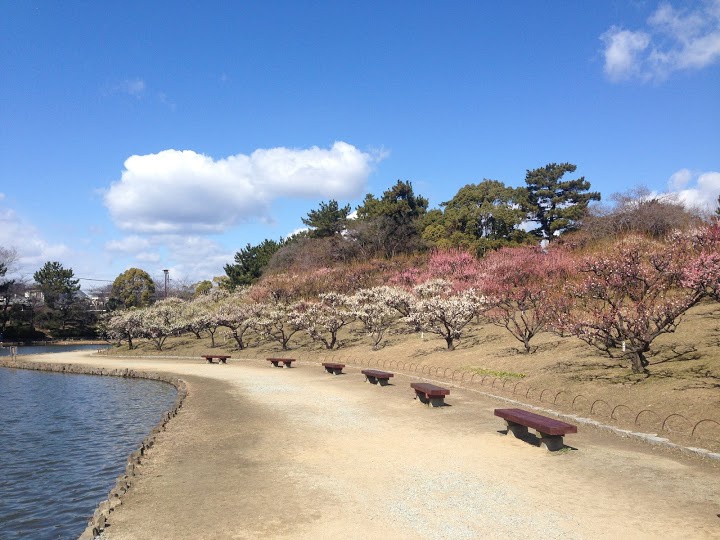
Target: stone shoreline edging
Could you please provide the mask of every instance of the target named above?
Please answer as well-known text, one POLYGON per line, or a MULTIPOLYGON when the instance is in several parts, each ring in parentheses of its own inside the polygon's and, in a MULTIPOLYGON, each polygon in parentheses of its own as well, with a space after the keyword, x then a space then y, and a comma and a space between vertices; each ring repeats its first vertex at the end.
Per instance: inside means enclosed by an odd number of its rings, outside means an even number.
POLYGON ((42 362, 34 362, 0 357, 0 367, 51 372, 57 373, 123 377, 124 378, 139 378, 163 382, 173 385, 177 390, 177 396, 172 406, 164 413, 160 422, 150 432, 145 438, 138 449, 131 453, 126 462, 125 473, 117 478, 115 486, 109 492, 107 498, 98 505, 85 530, 78 540, 91 540, 99 536, 104 529, 108 518, 115 508, 122 504, 122 496, 133 486, 133 479, 136 475, 136 467, 141 464, 147 450, 152 447, 158 434, 163 431, 170 420, 177 415, 187 395, 187 383, 180 378, 157 373, 138 371, 127 368, 103 368, 74 364, 61 364, 42 362))

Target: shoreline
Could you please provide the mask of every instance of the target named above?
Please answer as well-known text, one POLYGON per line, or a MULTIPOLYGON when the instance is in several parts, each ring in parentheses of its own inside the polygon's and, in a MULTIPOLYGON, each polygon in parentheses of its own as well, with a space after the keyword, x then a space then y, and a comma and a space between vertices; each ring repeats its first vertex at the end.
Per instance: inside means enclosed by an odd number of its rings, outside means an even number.
POLYGON ((33 362, 4 357, 0 357, 0 368, 31 370, 64 374, 70 374, 144 379, 162 382, 169 384, 176 388, 177 394, 172 406, 163 414, 160 422, 153 427, 149 433, 143 440, 138 448, 127 457, 124 474, 116 478, 115 485, 108 493, 106 499, 100 501, 79 540, 90 540, 101 534, 110 515, 117 506, 121 504, 122 497, 132 486, 136 466, 141 464, 146 452, 154 445, 157 434, 164 430, 168 422, 177 415, 187 395, 187 386, 184 381, 176 377, 167 376, 157 373, 141 372, 129 369, 112 369, 100 367, 92 367, 69 363, 33 362))
MULTIPOLYGON (((546 475, 551 468, 574 490, 583 489, 576 478, 564 471, 563 461, 588 482, 597 482, 596 474, 585 476, 599 458, 606 466, 596 472, 601 478, 632 455, 670 472, 677 468, 675 462, 692 470, 705 471, 697 478, 701 485, 710 470, 698 457, 680 457, 668 450, 657 452, 652 446, 582 427, 582 435, 568 437, 569 451, 551 455, 518 440, 496 436, 497 422, 487 410, 498 403, 470 390, 452 386, 451 406, 436 410, 423 410, 407 399, 406 382, 416 380, 398 372, 395 384, 382 389, 358 383, 359 366, 348 366, 346 377, 324 376, 317 362, 302 362, 291 370, 270 368, 261 360, 235 359, 226 366, 206 364, 197 359, 120 358, 70 352, 36 356, 35 360, 17 362, 32 366, 49 366, 51 371, 126 376, 145 375, 154 380, 174 379, 192 382, 194 402, 173 409, 174 414, 163 417, 163 429, 156 432, 148 455, 133 453, 128 462, 133 481, 131 490, 118 479, 117 489, 101 504, 82 538, 93 538, 106 526, 102 538, 124 540, 144 531, 143 537, 152 538, 307 538, 347 533, 349 523, 368 530, 371 536, 418 537, 416 526, 403 517, 409 507, 425 504, 408 500, 395 480, 390 491, 402 491, 385 501, 393 518, 389 530, 374 521, 374 500, 388 498, 385 490, 377 491, 373 477, 386 467, 372 458, 373 454, 393 464, 384 474, 407 476, 423 483, 418 471, 445 478, 459 467, 481 492, 485 481, 477 475, 489 475, 496 490, 507 490, 508 479, 478 466, 478 460, 515 467, 507 459, 526 467, 529 477, 546 475), (445 467, 415 450, 418 430, 427 431, 427 421, 438 434, 424 444, 454 465, 445 467), (349 497, 355 514, 330 517, 320 509, 329 503, 347 506, 349 497), (325 453, 344 457, 328 471, 325 453), (329 474, 340 487, 352 478, 350 493, 326 482, 329 474), (274 511, 286 501, 289 516, 274 511), (240 485, 249 486, 251 493, 237 492, 240 485), (358 471, 355 461, 371 469, 358 471), (308 490, 319 498, 307 498, 308 490)), ((559 491, 554 495, 577 508, 560 522, 574 531, 573 519, 582 520, 582 531, 607 526, 598 517, 594 502, 568 499, 559 491)), ((514 483, 513 496, 531 502, 534 518, 521 524, 520 530, 533 531, 546 522, 535 484, 514 483)), ((617 484, 626 480, 622 477, 599 485, 588 494, 592 500, 607 491, 608 505, 618 497, 617 484)), ((680 535, 679 523, 669 508, 658 526, 680 535)), ((697 537, 713 537, 709 527, 719 518, 705 513, 697 537)), ((496 514, 503 511, 491 504, 483 520, 497 520, 502 531, 508 518, 496 514)), ((704 491, 707 500, 700 505, 718 514, 720 501, 714 492, 704 491)), ((664 494, 638 478, 657 505, 664 494)), ((698 520, 697 500, 685 506, 686 518, 698 520)), ((425 524, 439 534, 450 525, 433 521, 425 524)), ((460 513, 461 518, 482 521, 474 509, 460 513)), ((637 538, 653 537, 654 526, 645 535, 636 521, 637 538)), ((454 496, 435 483, 429 489, 447 497, 454 496)), ((636 490, 627 486, 619 492, 621 498, 636 490)), ((668 482, 686 482, 674 473, 668 482)), ((462 531, 451 528, 454 536, 463 537, 462 531)), ((548 496, 548 486, 541 488, 543 499, 548 496)), ((681 500, 698 496, 685 492, 681 500)), ((603 533, 592 537, 612 537, 603 533)))

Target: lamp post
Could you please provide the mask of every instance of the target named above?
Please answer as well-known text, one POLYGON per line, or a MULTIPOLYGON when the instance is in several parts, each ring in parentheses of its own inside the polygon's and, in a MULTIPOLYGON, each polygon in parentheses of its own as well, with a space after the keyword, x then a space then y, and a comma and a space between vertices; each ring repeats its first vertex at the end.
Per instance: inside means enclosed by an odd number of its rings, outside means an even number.
POLYGON ((168 293, 169 273, 169 269, 165 269, 163 270, 164 274, 164 298, 167 298, 168 293))

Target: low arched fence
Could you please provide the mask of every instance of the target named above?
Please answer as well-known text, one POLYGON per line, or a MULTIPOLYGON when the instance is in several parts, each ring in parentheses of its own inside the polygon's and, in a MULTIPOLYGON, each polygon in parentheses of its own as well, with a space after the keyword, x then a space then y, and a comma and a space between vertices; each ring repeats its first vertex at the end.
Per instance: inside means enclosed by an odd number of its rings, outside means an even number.
MULTIPOLYGON (((534 402, 543 406, 550 405, 562 412, 586 416, 609 422, 644 430, 655 430, 660 433, 674 434, 716 442, 720 442, 720 421, 710 418, 692 420, 679 413, 662 413, 649 409, 635 411, 625 403, 611 403, 605 399, 593 398, 582 393, 574 394, 567 391, 550 388, 534 387, 521 380, 516 380, 511 376, 495 375, 469 370, 424 364, 420 362, 395 359, 367 359, 367 357, 345 357, 334 353, 329 361, 363 367, 374 367, 397 371, 451 382, 457 386, 480 390, 489 394, 534 402)), ((313 361, 317 361, 316 354, 313 361)))

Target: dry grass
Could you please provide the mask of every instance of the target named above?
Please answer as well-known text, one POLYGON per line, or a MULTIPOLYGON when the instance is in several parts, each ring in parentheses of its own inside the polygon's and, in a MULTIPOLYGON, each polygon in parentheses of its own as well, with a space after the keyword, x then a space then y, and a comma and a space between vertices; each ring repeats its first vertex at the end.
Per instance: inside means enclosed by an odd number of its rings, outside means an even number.
MULTIPOLYGON (((505 329, 490 325, 469 325, 455 351, 447 352, 443 338, 434 335, 414 333, 400 327, 389 333, 381 349, 372 352, 369 339, 354 325, 343 332, 340 349, 328 351, 299 331, 291 341, 292 351, 282 352, 277 344, 252 339, 250 348, 239 351, 231 339, 217 338, 218 348, 237 358, 276 356, 280 354, 306 360, 323 360, 331 356, 347 363, 384 366, 390 370, 411 370, 427 376, 429 366, 434 368, 428 378, 448 381, 519 400, 526 403, 591 417, 629 429, 658 433, 683 444, 720 450, 720 419, 720 304, 706 302, 689 311, 675 333, 661 336, 654 345, 649 378, 632 374, 628 362, 621 359, 610 359, 578 339, 543 333, 533 341, 534 352, 528 355, 521 352, 521 345, 505 329), (694 437, 688 437, 698 421, 712 419, 697 426, 694 437)), ((157 351, 150 342, 139 343, 136 349, 129 351, 126 346, 113 350, 114 354, 141 355, 197 356, 209 352, 210 338, 197 339, 191 334, 168 341, 163 351, 157 351)))

